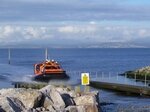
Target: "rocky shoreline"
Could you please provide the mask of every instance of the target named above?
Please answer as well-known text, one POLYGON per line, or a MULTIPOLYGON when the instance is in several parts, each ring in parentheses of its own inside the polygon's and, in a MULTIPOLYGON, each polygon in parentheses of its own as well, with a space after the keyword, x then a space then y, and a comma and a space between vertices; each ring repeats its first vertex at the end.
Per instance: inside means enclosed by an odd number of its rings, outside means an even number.
POLYGON ((150 66, 148 66, 138 69, 130 71, 128 71, 122 74, 122 75, 126 75, 128 79, 129 78, 133 78, 136 79, 140 81, 141 80, 142 81, 146 79, 146 80, 150 80, 150 66))
POLYGON ((52 85, 48 85, 40 89, 33 89, 17 88, 1 89, 0 92, 0 112, 98 112, 100 111, 99 102, 98 92, 97 91, 89 92, 76 92, 73 90, 69 88, 65 87, 57 87, 52 85))

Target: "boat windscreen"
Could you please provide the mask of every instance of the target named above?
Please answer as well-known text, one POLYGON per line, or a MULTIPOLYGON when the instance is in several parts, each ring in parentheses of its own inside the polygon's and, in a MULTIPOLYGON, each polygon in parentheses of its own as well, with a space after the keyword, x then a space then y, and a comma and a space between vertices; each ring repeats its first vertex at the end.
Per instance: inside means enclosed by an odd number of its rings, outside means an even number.
POLYGON ((56 67, 52 66, 47 66, 49 67, 45 67, 45 69, 58 69, 56 67))

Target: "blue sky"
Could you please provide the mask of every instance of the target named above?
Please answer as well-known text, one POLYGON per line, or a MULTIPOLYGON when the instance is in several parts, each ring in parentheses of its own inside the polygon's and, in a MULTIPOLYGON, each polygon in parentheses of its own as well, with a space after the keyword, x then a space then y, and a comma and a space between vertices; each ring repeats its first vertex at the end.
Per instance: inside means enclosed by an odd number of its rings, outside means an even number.
POLYGON ((103 42, 110 42, 137 43, 140 45, 148 45, 150 38, 150 0, 89 0, 0 0, 0 45, 3 46, 25 46, 23 45, 38 46, 48 45, 55 46, 64 46, 69 45, 81 46, 85 44, 96 45, 103 42))

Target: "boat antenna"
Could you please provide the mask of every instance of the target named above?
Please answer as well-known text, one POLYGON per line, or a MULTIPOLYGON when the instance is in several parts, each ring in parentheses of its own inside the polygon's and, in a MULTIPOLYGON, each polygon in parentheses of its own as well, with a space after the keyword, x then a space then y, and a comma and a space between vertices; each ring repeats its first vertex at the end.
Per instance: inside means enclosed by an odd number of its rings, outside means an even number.
POLYGON ((46 47, 45 52, 45 60, 48 60, 48 49, 46 47))

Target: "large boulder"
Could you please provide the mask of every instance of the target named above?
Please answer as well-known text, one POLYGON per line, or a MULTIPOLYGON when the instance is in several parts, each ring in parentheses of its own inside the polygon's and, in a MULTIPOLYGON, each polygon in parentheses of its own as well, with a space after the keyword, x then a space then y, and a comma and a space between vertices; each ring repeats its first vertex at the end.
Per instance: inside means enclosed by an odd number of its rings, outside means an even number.
POLYGON ((51 99, 51 97, 50 99, 47 95, 44 99, 43 106, 46 110, 51 111, 55 111, 54 107, 51 105, 53 105, 53 101, 51 99))
POLYGON ((26 107, 24 105, 19 99, 11 97, 7 97, 7 102, 8 100, 9 104, 13 110, 19 112, 27 110, 26 109, 26 107))
POLYGON ((54 88, 52 88, 49 94, 52 101, 53 101, 53 105, 56 110, 63 110, 66 106, 64 101, 60 93, 54 88))
POLYGON ((11 97, 0 97, 0 112, 19 112, 27 110, 26 109, 24 105, 19 99, 11 97))
POLYGON ((20 111, 27 112, 98 112, 98 92, 86 92, 80 93, 80 95, 72 90, 67 88, 56 87, 51 85, 49 85, 39 90, 31 89, 22 89, 24 88, 16 89, 1 89, 0 92, 0 112, 22 112, 20 111), (73 92, 71 93, 75 95, 70 95, 69 92, 73 92))
POLYGON ((48 105, 50 106, 47 106, 46 110, 52 112, 57 112, 52 105, 48 105))
POLYGON ((48 85, 44 87, 39 90, 39 91, 43 93, 44 96, 50 95, 49 94, 52 88, 56 88, 52 85, 48 85))
POLYGON ((64 110, 67 112, 78 112, 78 107, 76 106, 69 106, 64 110))
POLYGON ((76 105, 75 104, 73 100, 73 97, 76 97, 76 95, 75 91, 72 90, 68 88, 62 87, 56 87, 56 89, 61 95, 64 101, 66 106, 72 105, 76 105))
POLYGON ((85 95, 78 97, 74 98, 74 101, 76 105, 96 105, 96 98, 94 96, 90 95, 85 95))
POLYGON ((87 112, 98 112, 99 110, 97 106, 95 105, 84 105, 84 111, 87 112))
POLYGON ((69 97, 77 97, 79 95, 77 94, 76 93, 76 92, 68 88, 63 88, 65 87, 61 88, 63 87, 56 87, 56 90, 61 94, 67 94, 71 96, 69 97))
POLYGON ((54 86, 49 85, 39 90, 40 91, 44 94, 45 98, 44 103, 45 108, 46 108, 50 105, 52 105, 53 106, 55 110, 60 111, 64 110, 66 106, 64 101, 61 95, 56 89, 54 86))
POLYGON ((97 101, 98 96, 98 92, 86 92, 80 93, 80 95, 74 91, 68 88, 60 87, 56 87, 49 85, 39 90, 44 94, 45 98, 43 105, 47 110, 60 111, 64 111, 64 110, 68 112, 97 112, 98 110, 98 105, 97 101), (70 94, 71 93, 73 94, 70 94), (51 109, 48 109, 49 108, 51 109))
POLYGON ((66 107, 70 105, 75 105, 75 103, 72 97, 69 96, 71 95, 64 93, 66 94, 61 94, 62 98, 65 103, 66 107))
POLYGON ((9 104, 8 99, 7 101, 7 97, 0 97, 0 112, 14 112, 14 111, 9 104))
MULTIPOLYGON (((36 90, 30 89, 26 89, 22 88, 16 89, 10 88, 12 89, 1 89, 0 92, 0 100, 1 98, 4 99, 2 98, 6 99, 5 101, 6 101, 8 100, 7 98, 7 97, 10 98, 8 97, 16 98, 21 102, 22 102, 25 107, 25 108, 29 109, 27 108, 34 108, 39 106, 40 104, 40 103, 42 96, 41 92, 40 92, 36 90)), ((0 107, 1 105, 1 104, 4 102, 0 102, 0 107)))

